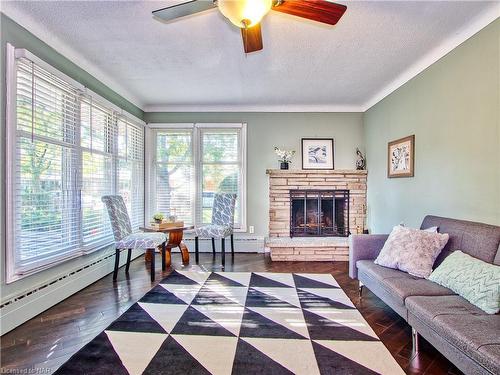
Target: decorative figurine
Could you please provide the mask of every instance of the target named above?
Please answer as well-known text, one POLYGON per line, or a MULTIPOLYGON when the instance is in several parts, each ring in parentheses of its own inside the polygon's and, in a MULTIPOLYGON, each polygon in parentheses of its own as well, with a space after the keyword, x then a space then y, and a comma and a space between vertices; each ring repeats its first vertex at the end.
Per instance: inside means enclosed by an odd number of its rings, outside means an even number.
POLYGON ((357 158, 356 163, 356 169, 359 170, 365 170, 366 166, 366 159, 365 157, 357 147, 356 149, 357 158))

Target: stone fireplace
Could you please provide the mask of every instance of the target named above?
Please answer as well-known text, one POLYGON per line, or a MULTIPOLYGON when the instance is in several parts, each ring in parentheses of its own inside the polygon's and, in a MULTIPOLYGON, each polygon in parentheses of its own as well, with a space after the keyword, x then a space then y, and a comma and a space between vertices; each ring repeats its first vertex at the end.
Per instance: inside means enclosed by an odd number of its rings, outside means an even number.
POLYGON ((266 247, 270 250, 272 260, 293 261, 301 260, 316 261, 348 261, 348 234, 362 233, 365 228, 366 210, 366 184, 367 172, 354 170, 266 170, 269 177, 269 236, 266 240, 266 247))

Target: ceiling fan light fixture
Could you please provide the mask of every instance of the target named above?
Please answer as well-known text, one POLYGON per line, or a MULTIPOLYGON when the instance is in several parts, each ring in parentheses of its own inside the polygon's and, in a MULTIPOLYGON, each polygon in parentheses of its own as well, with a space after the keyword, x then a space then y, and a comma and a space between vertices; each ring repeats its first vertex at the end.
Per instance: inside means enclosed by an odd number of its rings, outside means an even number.
POLYGON ((273 4, 273 0, 218 0, 217 5, 221 13, 236 26, 242 28, 249 28, 258 24, 269 11, 273 4))

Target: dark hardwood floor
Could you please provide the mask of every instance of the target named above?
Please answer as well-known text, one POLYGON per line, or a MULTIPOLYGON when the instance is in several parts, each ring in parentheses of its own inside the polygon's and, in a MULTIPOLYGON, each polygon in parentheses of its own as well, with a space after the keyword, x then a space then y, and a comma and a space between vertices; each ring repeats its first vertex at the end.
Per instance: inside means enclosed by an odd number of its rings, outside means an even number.
MULTIPOLYGON (((117 282, 113 283, 111 274, 105 277, 1 337, 1 366, 0 373, 8 373, 13 369, 37 369, 35 373, 49 374, 67 360, 73 354, 98 334, 171 271, 157 271, 155 283, 151 283, 148 268, 145 264, 144 257, 140 257, 132 262, 129 277, 125 275, 123 266, 120 270, 117 282)), ((362 300, 358 297, 357 282, 348 278, 348 264, 344 262, 271 262, 269 256, 262 254, 236 254, 233 265, 229 255, 226 259, 226 271, 258 271, 331 273, 336 279, 397 361, 408 374, 461 374, 455 367, 429 344, 422 339, 419 354, 412 357, 411 329, 403 320, 378 298, 365 288, 362 300)), ((211 254, 201 254, 199 266, 204 270, 221 271, 219 255, 214 262, 211 254)), ((181 265, 180 254, 175 253, 172 264, 175 269, 191 269, 194 263, 194 255, 190 266, 185 267, 181 265)))

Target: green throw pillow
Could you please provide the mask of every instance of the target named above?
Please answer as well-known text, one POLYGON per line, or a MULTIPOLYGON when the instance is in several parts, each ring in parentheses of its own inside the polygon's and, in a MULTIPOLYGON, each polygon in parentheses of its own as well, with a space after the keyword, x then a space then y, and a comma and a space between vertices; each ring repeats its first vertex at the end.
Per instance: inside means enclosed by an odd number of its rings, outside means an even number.
POLYGON ((456 250, 445 259, 432 273, 428 279, 450 289, 481 309, 490 314, 496 314, 500 309, 500 267, 475 258, 456 250))

